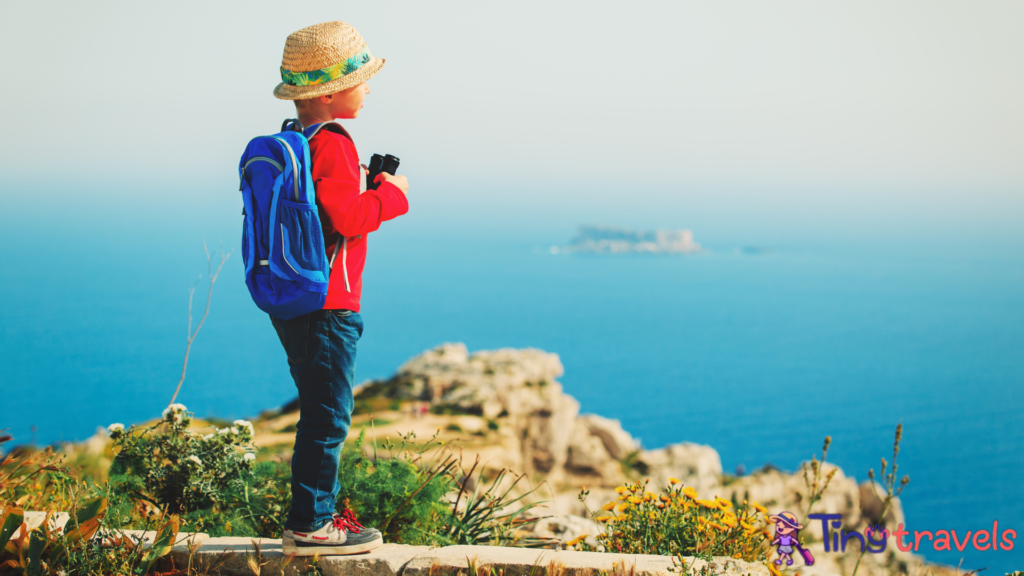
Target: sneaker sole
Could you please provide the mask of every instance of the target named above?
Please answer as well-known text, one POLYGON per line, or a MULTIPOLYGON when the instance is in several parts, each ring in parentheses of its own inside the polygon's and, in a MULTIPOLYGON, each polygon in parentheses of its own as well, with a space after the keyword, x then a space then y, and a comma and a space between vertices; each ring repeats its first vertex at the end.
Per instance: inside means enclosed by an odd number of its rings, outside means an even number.
POLYGON ((306 556, 323 555, 348 555, 364 553, 372 550, 382 545, 384 541, 379 534, 375 539, 359 544, 339 545, 335 546, 321 545, 314 543, 310 546, 304 546, 300 547, 296 546, 293 539, 282 539, 282 550, 284 555, 306 556))

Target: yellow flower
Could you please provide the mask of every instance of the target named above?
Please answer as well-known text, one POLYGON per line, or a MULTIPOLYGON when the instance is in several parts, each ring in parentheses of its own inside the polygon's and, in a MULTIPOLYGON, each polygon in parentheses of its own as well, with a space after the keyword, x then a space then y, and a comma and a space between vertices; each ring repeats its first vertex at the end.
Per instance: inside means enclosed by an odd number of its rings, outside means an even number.
POLYGON ((620 494, 622 494, 627 491, 627 488, 623 486, 619 486, 615 488, 615 491, 620 494))
POLYGON ((663 502, 670 502, 671 500, 668 496, 662 495, 661 495, 659 499, 663 502))
POLYGON ((644 495, 644 499, 645 501, 649 501, 653 500, 655 494, 648 492, 647 491, 644 495))
POLYGON ((733 528, 737 526, 737 520, 735 516, 730 513, 726 513, 722 518, 722 523, 729 527, 729 528, 733 528))
POLYGON ((630 496, 628 499, 629 502, 633 504, 640 504, 644 501, 640 498, 635 496, 630 496))
POLYGON ((617 501, 611 501, 602 506, 601 510, 609 511, 613 510, 617 505, 617 501))
POLYGON ((710 526, 722 532, 724 532, 728 530, 727 528, 714 522, 710 522, 709 525, 710 526))
POLYGON ((608 522, 614 519, 613 517, 609 516, 601 516, 595 518, 596 521, 604 523, 608 522))
POLYGON ((775 566, 773 562, 767 562, 766 560, 765 564, 769 571, 772 576, 782 576, 781 572, 775 566))
POLYGON ((669 483, 672 484, 676 484, 680 483, 680 480, 676 479, 678 478, 670 477, 669 479, 669 483))
POLYGON ((752 506, 759 512, 764 515, 767 515, 768 513, 767 509, 755 501, 752 501, 752 506))
POLYGON ((566 546, 574 546, 585 540, 585 538, 589 535, 585 534, 583 534, 566 543, 566 546))
POLYGON ((688 486, 683 489, 682 493, 689 498, 693 499, 697 499, 699 493, 693 488, 688 486))
POLYGON ((720 497, 716 496, 715 498, 718 503, 720 508, 724 510, 728 508, 733 507, 731 501, 724 499, 720 497))
POLYGON ((617 521, 624 521, 628 520, 628 516, 625 514, 620 514, 614 518, 617 521))
POLYGON ((695 499, 696 503, 706 508, 714 509, 718 509, 718 504, 716 501, 712 500, 695 499))

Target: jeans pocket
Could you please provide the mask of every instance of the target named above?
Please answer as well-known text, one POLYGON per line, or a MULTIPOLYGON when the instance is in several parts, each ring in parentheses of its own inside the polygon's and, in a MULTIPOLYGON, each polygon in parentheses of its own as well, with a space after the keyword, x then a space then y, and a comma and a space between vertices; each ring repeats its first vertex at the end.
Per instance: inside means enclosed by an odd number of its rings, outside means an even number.
POLYGON ((296 365, 306 361, 308 353, 309 327, 309 313, 289 320, 283 320, 271 317, 275 329, 284 348, 290 365, 296 365))
POLYGON ((336 317, 342 318, 346 318, 352 315, 353 311, 345 309, 333 309, 328 312, 336 317))

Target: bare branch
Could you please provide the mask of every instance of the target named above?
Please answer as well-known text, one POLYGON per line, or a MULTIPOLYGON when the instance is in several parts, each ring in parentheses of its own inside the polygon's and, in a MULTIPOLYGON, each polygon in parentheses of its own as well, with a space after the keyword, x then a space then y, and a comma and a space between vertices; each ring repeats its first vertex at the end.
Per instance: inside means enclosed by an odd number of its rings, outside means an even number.
POLYGON ((212 269, 212 259, 204 239, 203 243, 208 262, 209 282, 209 286, 204 313, 197 326, 194 333, 191 328, 192 324, 192 309, 195 287, 191 288, 189 292, 189 298, 188 317, 189 319, 187 344, 183 362, 182 370, 179 382, 171 399, 169 405, 174 403, 179 393, 186 376, 187 365, 191 347, 197 335, 204 323, 209 313, 211 299, 214 285, 223 266, 230 256, 232 251, 225 253, 221 247, 221 259, 215 273, 212 269))

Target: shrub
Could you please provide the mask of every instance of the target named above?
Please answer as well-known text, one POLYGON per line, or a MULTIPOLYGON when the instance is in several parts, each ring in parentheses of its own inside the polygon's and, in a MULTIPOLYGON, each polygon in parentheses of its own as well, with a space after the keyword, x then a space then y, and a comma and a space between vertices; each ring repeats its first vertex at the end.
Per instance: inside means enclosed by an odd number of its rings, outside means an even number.
MULTIPOLYGON (((26 447, 18 447, 0 458, 0 504, 12 503, 19 508, 48 512, 66 511, 70 506, 70 490, 74 481, 62 464, 62 458, 54 453, 52 449, 36 450, 26 447)), ((10 435, 0 434, 0 456, 4 445, 12 439, 10 435)))
MULTIPOLYGON (((683 487, 679 480, 671 479, 660 495, 645 490, 649 481, 639 482, 618 487, 619 499, 606 503, 597 514, 591 513, 604 527, 604 532, 595 536, 601 548, 608 552, 681 556, 724 556, 751 561, 765 561, 771 552, 768 513, 757 503, 737 504, 721 498, 701 499, 693 487, 683 487)), ((595 549, 579 539, 571 543, 589 550, 595 549)), ((585 489, 579 496, 584 502, 588 493, 585 489)))
MULTIPOLYGON (((6 456, 0 464, 0 522, 0 574, 145 574, 155 561, 169 550, 177 529, 177 517, 160 517, 146 524, 143 529, 155 529, 159 532, 155 545, 144 550, 137 542, 112 533, 106 538, 93 538, 103 525, 108 502, 102 497, 95 497, 96 487, 78 482, 65 470, 51 450, 35 451, 27 449, 17 449, 6 456), (37 528, 28 530, 23 523, 26 508, 47 512, 47 516, 37 528), (54 513, 61 510, 70 511, 70 517, 64 526, 56 526, 51 521, 54 513)), ((0 436, 0 447, 11 438, 0 436)))
POLYGON ((253 429, 251 423, 238 419, 233 425, 203 436, 187 429, 193 416, 181 404, 174 404, 165 409, 161 422, 141 431, 115 424, 108 427, 117 453, 111 468, 111 482, 121 491, 131 494, 134 498, 148 500, 158 507, 171 513, 183 513, 212 507, 229 499, 229 495, 245 488, 247 479, 251 478, 256 448, 252 445, 253 429))
POLYGON ((449 515, 444 497, 453 490, 454 482, 450 474, 455 462, 450 457, 429 464, 422 455, 431 448, 441 446, 436 440, 436 435, 422 447, 417 447, 412 441, 416 436, 411 433, 404 436, 400 445, 384 444, 392 457, 386 459, 366 456, 362 449, 365 438, 365 427, 355 442, 347 443, 343 450, 339 472, 340 488, 337 507, 339 512, 346 507, 351 508, 362 524, 380 529, 386 541, 420 545, 444 545, 449 543, 442 533, 449 515))

